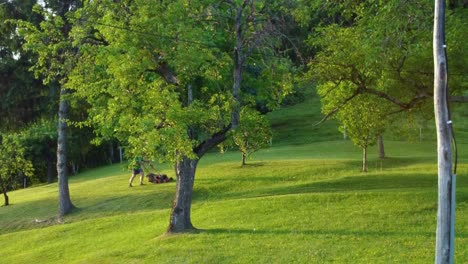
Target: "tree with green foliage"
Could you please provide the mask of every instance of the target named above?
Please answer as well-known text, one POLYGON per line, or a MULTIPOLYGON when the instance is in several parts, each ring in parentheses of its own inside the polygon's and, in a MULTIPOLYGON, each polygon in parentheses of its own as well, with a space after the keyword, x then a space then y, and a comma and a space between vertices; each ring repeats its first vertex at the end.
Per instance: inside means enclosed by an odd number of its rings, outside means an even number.
POLYGON ((68 74, 73 68, 78 57, 77 49, 72 46, 72 36, 70 35, 72 24, 70 20, 72 11, 78 8, 81 1, 71 0, 64 0, 60 1, 45 1, 44 6, 34 5, 34 11, 43 16, 44 20, 40 23, 39 27, 27 21, 18 21, 20 35, 24 36, 25 42, 24 47, 38 56, 37 61, 32 68, 37 78, 41 77, 44 83, 48 84, 52 83, 60 86, 60 98, 58 114, 57 166, 59 183, 59 218, 70 212, 74 207, 71 201, 68 184, 67 159, 67 121, 69 113, 69 95, 70 91, 65 85, 68 80, 68 74))
POLYGON ((240 151, 242 155, 242 160, 241 164, 242 166, 246 165, 246 158, 250 156, 253 153, 261 149, 262 148, 267 147, 272 136, 272 132, 269 124, 267 119, 262 115, 256 111, 246 107, 241 110, 240 116, 241 122, 237 129, 234 130, 232 136, 234 145, 236 145, 240 151))
MULTIPOLYGON (((348 104, 361 104, 357 99, 361 95, 368 94, 377 101, 384 100, 390 103, 383 106, 387 116, 387 127, 391 127, 393 120, 409 116, 418 116, 415 120, 423 119, 433 110, 429 99, 433 96, 432 86, 432 77, 433 73, 430 36, 431 28, 432 7, 430 2, 412 2, 390 1, 379 3, 372 1, 363 1, 358 4, 359 8, 348 9, 348 12, 353 12, 351 23, 345 25, 338 23, 318 28, 311 42, 314 46, 319 51, 310 64, 310 78, 318 82, 318 89, 322 99, 324 117, 323 121, 338 113, 348 104)), ((450 59, 458 65, 466 58, 466 49, 461 48, 458 43, 465 35, 457 30, 465 22, 461 22, 454 13, 449 32, 453 35, 454 39, 451 51, 459 55, 450 59)), ((466 75, 453 74, 450 79, 456 86, 454 100, 463 101, 463 94, 467 89, 466 75)), ((466 65, 456 69, 463 71, 466 65)))
MULTIPOLYGON (((425 109, 426 100, 431 94, 427 91, 431 86, 424 78, 415 83, 409 73, 394 69, 389 59, 394 60, 391 56, 387 55, 388 49, 379 49, 375 41, 378 41, 379 37, 369 39, 367 30, 357 27, 351 27, 345 28, 333 25, 321 30, 320 36, 315 42, 321 49, 309 66, 312 78, 318 81, 320 86, 325 86, 318 89, 327 89, 321 93, 323 97, 333 97, 335 104, 324 111, 326 119, 333 115, 342 107, 353 100, 358 94, 367 94, 387 100, 393 104, 387 110, 389 114, 404 111, 415 108, 425 109), (350 83, 354 85, 340 85, 343 83, 350 83)), ((397 55, 396 61, 400 60, 407 65, 410 59, 406 58, 407 54, 397 55)))
POLYGON ((361 42, 361 37, 354 28, 341 28, 335 25, 322 30, 323 38, 316 41, 323 49, 311 63, 311 78, 319 81, 317 89, 322 101, 322 110, 325 116, 324 120, 333 116, 340 122, 342 132, 346 132, 355 145, 360 146, 363 150, 363 163, 362 170, 367 172, 367 147, 373 145, 379 139, 380 158, 384 158, 382 134, 391 123, 391 119, 387 117, 390 113, 400 111, 386 100, 373 94, 392 89, 385 87, 386 83, 382 78, 383 66, 375 59, 379 56, 368 43, 366 47, 357 47, 366 44, 361 42), (370 107, 366 111, 365 107, 370 107))
POLYGON ((32 180, 38 182, 43 182, 52 183, 56 178, 57 171, 54 168, 56 160, 55 155, 56 157, 57 137, 57 119, 41 119, 31 124, 22 130, 23 145, 26 146, 25 154, 33 164, 35 169, 35 174, 32 180))
MULTIPOLYGON (((57 134, 57 111, 59 104, 60 84, 56 81, 51 81, 46 85, 41 80, 34 77, 35 73, 29 70, 37 61, 39 56, 24 45, 25 41, 18 28, 17 20, 27 21, 33 27, 40 28, 40 24, 45 20, 44 12, 38 12, 33 6, 39 1, 33 0, 13 0, 4 2, 0 6, 0 74, 2 78, 0 85, 0 131, 7 132, 13 131, 17 132, 24 131, 32 135, 28 140, 27 157, 34 163, 35 173, 32 182, 53 182, 56 178, 54 171, 56 159, 57 137, 51 138, 49 134, 57 134), (51 123, 55 123, 53 128, 51 123)), ((95 136, 91 128, 81 129, 68 125, 67 132, 68 150, 67 167, 76 172, 81 167, 90 167, 106 163, 109 150, 99 146, 94 146, 88 141, 95 136)), ((80 120, 82 113, 86 112, 84 104, 77 102, 72 106, 69 120, 80 120)), ((52 13, 57 11, 61 4, 55 0, 48 0, 40 2, 52 13)), ((46 75, 40 74, 41 79, 46 75)))
POLYGON ((353 103, 347 104, 343 107, 340 110, 336 115, 336 119, 340 122, 341 125, 340 129, 343 130, 346 126, 346 131, 354 144, 362 148, 363 153, 362 162, 362 171, 367 173, 367 148, 375 144, 380 136, 383 134, 388 124, 385 108, 386 102, 382 100, 376 100, 368 95, 359 95, 353 103))
POLYGON ((91 2, 80 11, 78 21, 88 21, 76 25, 76 35, 81 34, 80 47, 80 61, 70 77, 69 87, 75 89, 77 97, 86 100, 90 107, 86 124, 94 126, 98 135, 104 138, 116 138, 122 142, 128 142, 129 147, 126 153, 129 157, 140 155, 156 160, 174 162, 177 181, 175 195, 168 232, 182 232, 194 230, 191 220, 191 204, 195 174, 198 162, 208 151, 226 139, 229 131, 238 127, 241 122, 240 109, 245 105, 251 104, 253 96, 264 96, 270 107, 274 107, 291 88, 287 81, 288 60, 277 56, 274 48, 279 44, 278 39, 272 38, 275 17, 268 16, 272 7, 261 1, 188 1, 181 0, 148 3, 144 1, 126 1, 99 3, 91 2))
MULTIPOLYGON (((356 8, 350 9, 346 12, 352 12, 353 21, 350 26, 342 26, 338 23, 318 28, 315 35, 311 36, 311 42, 319 52, 310 65, 312 74, 320 83, 329 82, 339 83, 344 80, 353 82, 357 84, 351 91, 341 97, 340 104, 327 112, 327 118, 358 94, 370 94, 384 99, 392 103, 393 107, 389 108, 389 112, 400 112, 420 110, 432 112, 430 101, 433 95, 432 86, 432 78, 433 74, 430 33, 432 29, 433 5, 430 1, 414 2, 389 1, 385 2, 361 1, 356 8), (358 84, 365 82, 366 87, 358 84)), ((450 100, 462 102, 466 100, 464 93, 468 87, 467 77, 463 73, 467 67, 466 64, 467 50, 459 45, 467 37, 467 33, 459 28, 465 28, 467 21, 460 18, 467 15, 463 7, 454 10, 447 22, 447 32, 451 37, 448 44, 448 52, 450 61, 457 66, 450 78, 450 82, 455 86, 450 100)))
POLYGON ((7 193, 12 186, 14 178, 18 175, 22 175, 28 177, 32 177, 34 170, 32 164, 29 160, 25 159, 25 147, 21 144, 21 140, 19 134, 0 134, 0 161, 1 159, 0 168, 0 183, 2 190, 4 198, 4 205, 7 206, 10 204, 9 199, 7 193))

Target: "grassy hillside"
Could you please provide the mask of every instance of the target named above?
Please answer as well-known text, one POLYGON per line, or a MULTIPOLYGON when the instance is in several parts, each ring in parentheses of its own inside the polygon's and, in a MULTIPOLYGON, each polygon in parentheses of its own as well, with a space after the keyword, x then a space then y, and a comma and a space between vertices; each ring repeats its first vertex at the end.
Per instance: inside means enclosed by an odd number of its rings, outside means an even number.
MULTIPOLYGON (((56 224, 57 200, 57 184, 52 184, 10 192, 12 206, 0 208, 0 263, 332 263, 431 263, 434 257, 437 201, 437 170, 434 141, 412 142, 388 141, 385 148, 390 158, 383 161, 376 159, 376 148, 371 149, 369 173, 360 173, 360 150, 341 137, 332 121, 318 127, 312 125, 320 119, 318 100, 311 95, 304 103, 282 109, 268 115, 275 130, 272 147, 258 152, 246 167, 240 167, 240 154, 234 151, 224 154, 212 153, 202 159, 197 172, 192 212, 193 224, 200 229, 198 233, 165 236, 175 184, 171 183, 159 185, 149 184, 127 188, 129 172, 116 165, 85 172, 70 178, 71 199, 79 209, 65 218, 63 224, 56 224)), ((468 170, 466 133, 461 135, 459 149, 461 158, 458 175, 456 263, 468 263, 468 170)), ((173 177, 174 173, 169 165, 161 165, 160 170, 173 177)))
POLYGON ((314 90, 308 90, 306 93, 306 98, 305 102, 293 106, 285 107, 277 111, 267 114, 274 130, 273 141, 275 145, 300 145, 309 143, 336 140, 342 139, 343 136, 338 132, 336 121, 331 120, 318 125, 322 118, 320 101, 314 90))

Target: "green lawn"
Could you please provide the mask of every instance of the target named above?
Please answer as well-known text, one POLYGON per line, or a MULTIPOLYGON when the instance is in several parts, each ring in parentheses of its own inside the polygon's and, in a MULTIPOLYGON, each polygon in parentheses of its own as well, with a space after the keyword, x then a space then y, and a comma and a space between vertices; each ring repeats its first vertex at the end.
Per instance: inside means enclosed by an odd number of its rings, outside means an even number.
MULTIPOLYGON (((129 172, 116 165, 83 172, 70 178, 70 189, 73 202, 79 209, 65 218, 63 224, 56 224, 55 217, 58 207, 56 183, 9 193, 12 206, 0 207, 0 263, 432 263, 434 258, 437 197, 437 169, 435 141, 414 142, 386 141, 386 152, 389 157, 383 161, 378 160, 376 147, 370 149, 369 173, 360 173, 361 152, 348 141, 342 140, 335 123, 330 122, 318 127, 312 125, 320 119, 318 101, 312 98, 302 104, 282 109, 269 115, 275 131, 272 147, 258 152, 246 167, 240 167, 240 154, 232 150, 225 154, 211 153, 201 160, 196 176, 191 219, 200 232, 168 236, 164 235, 169 219, 170 209, 175 187, 175 183, 127 187, 129 172)), ((468 168, 466 139, 461 136, 459 147, 461 157, 458 170, 456 239, 455 263, 468 263, 468 168)), ((161 171, 175 177, 170 165, 162 165, 161 171)))

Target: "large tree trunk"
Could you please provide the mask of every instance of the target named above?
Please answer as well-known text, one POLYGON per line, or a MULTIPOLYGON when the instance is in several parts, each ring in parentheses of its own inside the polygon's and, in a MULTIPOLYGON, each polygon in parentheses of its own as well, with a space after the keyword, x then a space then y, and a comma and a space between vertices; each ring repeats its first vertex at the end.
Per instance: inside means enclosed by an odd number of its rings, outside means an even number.
MULTIPOLYGON (((246 56, 243 51, 244 47, 244 34, 242 30, 243 22, 243 12, 248 2, 244 0, 242 7, 235 7, 236 14, 235 25, 236 43, 234 49, 234 53, 233 86, 232 90, 233 102, 233 109, 231 115, 231 120, 230 124, 224 127, 219 131, 213 134, 211 138, 201 143, 193 149, 199 159, 209 150, 226 139, 226 134, 229 130, 234 129, 239 125, 240 121, 241 97, 241 90, 243 66, 246 56)), ((183 232, 190 231, 195 229, 191 222, 190 214, 194 180, 196 168, 198 160, 192 160, 185 157, 182 160, 176 163, 176 175, 177 179, 176 190, 176 195, 173 203, 168 233, 183 232)), ((190 104, 193 95, 190 84, 188 90, 188 104, 190 104)), ((188 132, 190 138, 194 133, 190 128, 188 132)), ((166 81, 171 82, 167 77, 166 81)), ((233 6, 236 3, 232 2, 233 6)))
POLYGON ((172 233, 186 232, 188 231, 195 230, 191 222, 191 208, 193 188, 196 169, 198 160, 185 157, 180 161, 175 163, 175 169, 177 181, 176 184, 176 194, 173 203, 169 226, 167 232, 172 233))
POLYGON ((4 206, 8 206, 9 204, 9 198, 7 194, 7 190, 4 184, 2 184, 2 190, 4 197, 4 206))
POLYGON ((379 135, 378 139, 379 155, 379 159, 384 159, 385 157, 385 153, 383 137, 382 135, 379 135))
POLYGON ((367 146, 365 147, 363 147, 363 155, 362 166, 362 170, 363 172, 367 172, 367 146))
POLYGON ((454 229, 453 227, 455 215, 454 208, 452 201, 455 190, 452 185, 452 163, 451 159, 452 155, 451 142, 452 130, 447 101, 448 90, 447 83, 448 79, 447 72, 447 65, 445 47, 445 0, 435 0, 435 7, 434 25, 433 40, 434 72, 434 104, 437 133, 438 171, 438 201, 435 263, 439 264, 444 263, 453 263, 454 249, 454 229))
POLYGON ((70 196, 68 183, 67 162, 67 147, 66 143, 67 137, 67 125, 66 120, 68 117, 68 101, 65 97, 67 93, 62 87, 60 94, 59 114, 58 129, 57 159, 58 186, 59 190, 59 218, 68 213, 74 208, 74 206, 71 201, 70 196))
POLYGON ((243 153, 241 153, 242 157, 242 166, 246 165, 246 155, 243 153))

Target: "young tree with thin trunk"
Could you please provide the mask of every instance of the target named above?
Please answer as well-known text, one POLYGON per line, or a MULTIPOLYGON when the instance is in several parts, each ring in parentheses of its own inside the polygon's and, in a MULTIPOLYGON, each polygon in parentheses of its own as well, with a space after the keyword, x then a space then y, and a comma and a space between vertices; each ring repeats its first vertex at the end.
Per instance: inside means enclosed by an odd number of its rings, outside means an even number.
POLYGON ((7 193, 11 187, 12 180, 16 175, 21 174, 27 177, 31 177, 34 171, 32 164, 29 160, 25 159, 25 147, 21 143, 19 134, 0 134, 0 182, 1 190, 3 194, 4 198, 4 206, 8 206, 10 203, 7 193))
POLYGON ((368 156, 368 147, 374 145, 385 130, 388 122, 386 119, 383 106, 386 102, 377 102, 372 98, 367 95, 359 95, 352 104, 345 105, 336 115, 336 119, 342 124, 341 129, 346 125, 347 133, 355 145, 362 147, 362 171, 367 172, 368 168, 367 164, 368 156))
POLYGON ((267 147, 272 136, 272 132, 269 124, 266 118, 258 112, 254 110, 247 107, 243 107, 240 114, 241 120, 239 127, 233 132, 232 138, 233 143, 240 151, 242 155, 241 164, 242 166, 246 165, 246 159, 253 153, 263 148, 267 147))

